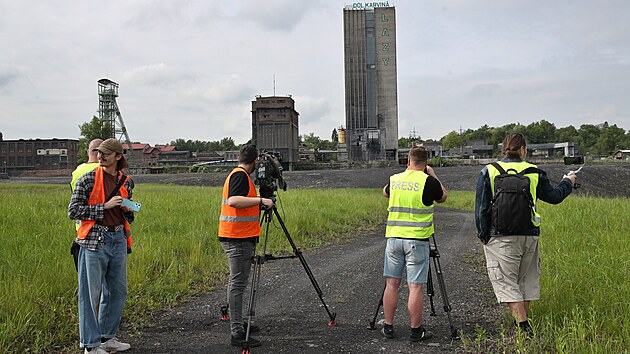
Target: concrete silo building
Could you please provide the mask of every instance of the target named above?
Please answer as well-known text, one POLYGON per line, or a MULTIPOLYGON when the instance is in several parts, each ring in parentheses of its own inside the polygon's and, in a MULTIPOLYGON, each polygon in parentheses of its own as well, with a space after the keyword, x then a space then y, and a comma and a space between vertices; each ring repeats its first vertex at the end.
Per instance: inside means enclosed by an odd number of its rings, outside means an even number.
POLYGON ((263 150, 271 151, 280 153, 282 158, 282 164, 284 169, 292 169, 293 165, 299 161, 299 114, 295 109, 295 101, 289 96, 270 96, 268 97, 256 96, 256 100, 252 102, 252 143, 255 144, 260 153, 263 150))
POLYGON ((344 8, 344 51, 346 134, 348 157, 349 161, 391 160, 395 159, 398 145, 397 67, 396 54, 396 24, 395 9, 386 2, 374 2, 372 3, 355 3, 344 8))

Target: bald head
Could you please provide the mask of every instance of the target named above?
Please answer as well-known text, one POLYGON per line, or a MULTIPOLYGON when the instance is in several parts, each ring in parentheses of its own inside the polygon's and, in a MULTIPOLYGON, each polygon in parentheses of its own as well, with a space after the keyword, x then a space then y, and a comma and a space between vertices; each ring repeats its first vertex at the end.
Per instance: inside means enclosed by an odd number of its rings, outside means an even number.
POLYGON ((98 158, 97 155, 98 151, 97 149, 103 141, 102 139, 94 139, 90 143, 89 142, 87 154, 88 152, 88 163, 98 162, 98 158))

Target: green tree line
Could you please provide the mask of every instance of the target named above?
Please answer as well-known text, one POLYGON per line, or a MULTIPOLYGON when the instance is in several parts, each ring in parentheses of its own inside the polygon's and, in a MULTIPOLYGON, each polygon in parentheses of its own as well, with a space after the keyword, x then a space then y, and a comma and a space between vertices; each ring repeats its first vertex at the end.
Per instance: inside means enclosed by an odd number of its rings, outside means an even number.
MULTIPOLYGON (((520 132, 526 135, 528 143, 534 144, 539 143, 578 142, 580 154, 586 154, 608 156, 621 149, 630 149, 630 132, 619 127, 615 124, 610 125, 606 122, 600 125, 582 124, 577 128, 572 125, 566 127, 558 128, 552 123, 544 119, 525 126, 518 123, 512 123, 497 127, 491 127, 486 124, 476 129, 468 129, 460 133, 453 130, 439 140, 444 149, 464 146, 468 140, 481 140, 490 145, 497 146, 509 132, 520 132)), ((232 137, 226 137, 218 141, 209 141, 177 139, 168 143, 180 151, 203 152, 238 150, 241 145, 236 145, 232 137)), ((103 125, 95 115, 91 121, 80 125, 81 135, 80 139, 79 162, 87 161, 87 145, 92 139, 111 136, 109 128, 103 125)), ((336 149, 338 134, 334 128, 331 135, 331 140, 323 139, 311 132, 311 133, 299 136, 299 142, 310 149, 321 150, 336 149)), ((399 138, 399 147, 409 147, 415 141, 420 140, 419 136, 399 138)))
POLYGON ((630 131, 626 131, 615 124, 610 125, 606 122, 600 125, 583 124, 576 128, 572 125, 566 127, 558 128, 553 124, 544 119, 525 126, 518 123, 512 123, 499 127, 491 127, 486 124, 475 130, 469 129, 461 133, 452 131, 440 139, 444 148, 461 147, 469 140, 483 140, 486 144, 496 146, 501 143, 506 134, 513 132, 520 132, 524 134, 530 144, 542 143, 577 142, 581 154, 608 156, 621 149, 630 149, 630 131))
POLYGON ((214 141, 186 140, 180 138, 170 142, 168 145, 175 146, 177 150, 181 151, 202 152, 221 151, 225 151, 238 150, 239 148, 231 137, 226 137, 218 141, 214 141))

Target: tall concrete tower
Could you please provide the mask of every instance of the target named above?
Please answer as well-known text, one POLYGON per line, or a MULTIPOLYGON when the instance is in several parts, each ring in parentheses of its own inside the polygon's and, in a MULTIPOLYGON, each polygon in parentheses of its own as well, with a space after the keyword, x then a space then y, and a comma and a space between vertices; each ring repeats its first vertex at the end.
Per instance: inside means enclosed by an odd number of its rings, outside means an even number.
POLYGON ((346 137, 349 161, 361 161, 395 159, 398 141, 397 71, 396 66, 396 25, 395 8, 388 5, 388 2, 375 2, 371 3, 355 3, 344 8, 344 60, 345 84, 346 137), (383 7, 365 7, 365 5, 376 6, 383 5, 383 7))

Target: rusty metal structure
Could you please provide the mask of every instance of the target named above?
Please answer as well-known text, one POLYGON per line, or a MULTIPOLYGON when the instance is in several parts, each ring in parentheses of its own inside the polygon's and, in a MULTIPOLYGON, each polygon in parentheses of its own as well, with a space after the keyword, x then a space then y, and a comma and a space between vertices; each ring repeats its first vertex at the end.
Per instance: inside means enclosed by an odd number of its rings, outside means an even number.
MULTIPOLYGON (((104 125, 109 127, 112 135, 107 138, 115 138, 122 142, 127 144, 128 148, 132 146, 131 142, 116 100, 118 96, 118 83, 112 81, 108 79, 105 78, 98 80, 99 108, 98 110, 99 118, 104 125)), ((133 161, 134 157, 133 151, 125 155, 129 162, 133 161)))

